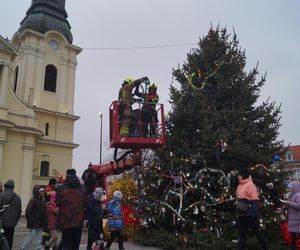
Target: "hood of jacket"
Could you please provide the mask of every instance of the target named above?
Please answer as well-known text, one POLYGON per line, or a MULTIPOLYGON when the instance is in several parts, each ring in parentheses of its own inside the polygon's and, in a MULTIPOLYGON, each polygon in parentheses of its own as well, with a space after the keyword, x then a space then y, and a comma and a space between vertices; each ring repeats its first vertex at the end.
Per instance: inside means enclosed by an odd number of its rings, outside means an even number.
POLYGON ((246 184, 250 182, 252 182, 252 178, 250 175, 247 179, 243 179, 239 180, 239 184, 242 185, 246 184))
POLYGON ((43 187, 39 185, 35 185, 33 188, 33 193, 32 191, 33 197, 39 198, 39 190, 43 187))
POLYGON ((300 182, 296 181, 293 181, 290 183, 291 187, 291 195, 295 195, 293 194, 298 193, 300 192, 300 182))

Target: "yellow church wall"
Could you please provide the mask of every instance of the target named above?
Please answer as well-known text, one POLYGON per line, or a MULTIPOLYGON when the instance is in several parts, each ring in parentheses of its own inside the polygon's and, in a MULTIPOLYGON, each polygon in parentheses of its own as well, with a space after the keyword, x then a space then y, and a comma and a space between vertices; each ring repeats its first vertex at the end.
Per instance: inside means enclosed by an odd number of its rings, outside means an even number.
POLYGON ((56 127, 57 136, 58 138, 62 138, 65 141, 69 142, 73 142, 73 135, 74 125, 74 121, 63 117, 59 117, 61 118, 57 119, 57 129, 56 127))
POLYGON ((62 146, 47 144, 45 143, 41 144, 39 143, 36 148, 34 162, 35 169, 34 174, 36 177, 40 175, 40 165, 42 161, 49 161, 50 163, 49 176, 52 177, 57 177, 57 174, 61 174, 61 175, 65 176, 66 171, 68 168, 72 168, 72 159, 73 155, 72 152, 72 148, 60 147, 62 146))
POLYGON ((48 113, 48 115, 45 111, 45 113, 37 113, 38 127, 39 130, 43 131, 44 135, 45 138, 49 139, 53 139, 65 142, 73 143, 74 122, 74 119, 70 119, 69 117, 65 117, 62 115, 56 115, 52 113, 48 113), (49 128, 48 135, 45 135, 45 131, 47 122, 49 124, 49 128))
POLYGON ((2 181, 6 181, 8 179, 13 179, 15 182, 15 190, 17 193, 21 193, 21 188, 22 170, 23 166, 22 165, 23 161, 24 143, 25 139, 23 134, 21 133, 11 131, 7 131, 7 141, 8 142, 3 145, 3 170, 5 171, 2 171, 1 176, 2 181))
POLYGON ((38 112, 37 111, 36 115, 38 123, 38 129, 42 131, 44 135, 45 138, 55 139, 55 130, 56 119, 54 115, 49 114, 45 113, 41 114, 38 112), (49 128, 48 135, 45 134, 46 130, 45 132, 46 127, 46 123, 50 124, 49 125, 49 128))
POLYGON ((57 110, 58 106, 58 95, 55 93, 50 92, 46 91, 43 90, 41 93, 41 99, 39 107, 48 109, 53 110, 57 110))

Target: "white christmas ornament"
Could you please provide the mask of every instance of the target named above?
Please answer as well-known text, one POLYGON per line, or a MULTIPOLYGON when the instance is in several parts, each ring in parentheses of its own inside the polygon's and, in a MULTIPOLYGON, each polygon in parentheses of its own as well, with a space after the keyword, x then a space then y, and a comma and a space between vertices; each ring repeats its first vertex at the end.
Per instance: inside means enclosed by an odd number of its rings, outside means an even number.
POLYGON ((197 215, 199 212, 197 207, 194 207, 194 209, 193 214, 197 215))

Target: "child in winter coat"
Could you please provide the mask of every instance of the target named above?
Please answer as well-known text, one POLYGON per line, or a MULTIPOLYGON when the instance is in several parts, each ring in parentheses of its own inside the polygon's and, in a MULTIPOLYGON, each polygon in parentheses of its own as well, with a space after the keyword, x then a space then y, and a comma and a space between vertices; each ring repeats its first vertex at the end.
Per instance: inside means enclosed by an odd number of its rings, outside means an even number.
POLYGON ((108 203, 107 204, 106 208, 108 212, 108 224, 110 233, 110 237, 106 245, 106 249, 109 249, 112 243, 115 239, 116 238, 118 238, 118 242, 119 250, 124 250, 123 243, 123 229, 124 225, 123 225, 122 204, 122 193, 119 191, 115 191, 113 194, 113 199, 108 203))
POLYGON ((89 200, 87 205, 88 221, 88 239, 87 250, 91 250, 93 244, 98 246, 99 250, 103 248, 103 224, 102 220, 103 218, 103 214, 101 202, 101 198, 103 193, 103 189, 99 187, 95 189, 89 200))
POLYGON ((291 250, 295 250, 296 248, 297 235, 300 231, 300 182, 296 181, 292 181, 290 184, 290 191, 291 195, 289 201, 286 201, 282 200, 280 201, 287 205, 288 209, 288 232, 290 232, 292 236, 291 243, 291 250))
POLYGON ((46 202, 46 212, 48 220, 48 223, 47 228, 50 232, 51 233, 51 237, 49 241, 46 245, 45 249, 50 249, 48 248, 52 247, 52 249, 56 249, 57 241, 57 222, 58 208, 55 202, 56 198, 56 192, 54 191, 49 191, 50 201, 46 202))

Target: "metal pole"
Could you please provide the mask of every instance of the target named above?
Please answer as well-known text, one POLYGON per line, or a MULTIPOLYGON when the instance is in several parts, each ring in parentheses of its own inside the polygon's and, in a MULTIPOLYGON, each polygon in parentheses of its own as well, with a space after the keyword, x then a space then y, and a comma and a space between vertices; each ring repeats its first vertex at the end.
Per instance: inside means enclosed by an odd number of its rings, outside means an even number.
POLYGON ((102 123, 103 115, 100 111, 99 115, 100 119, 100 155, 99 164, 103 163, 102 162, 102 123))

